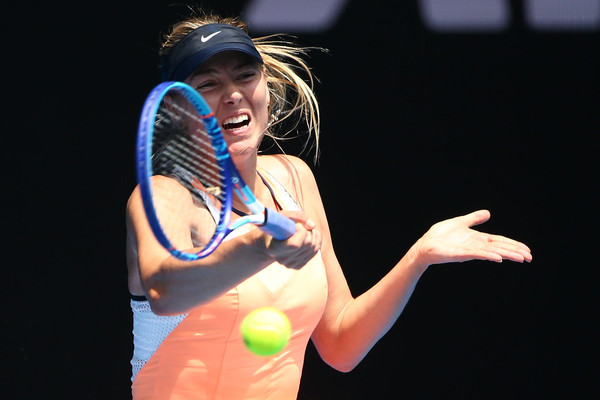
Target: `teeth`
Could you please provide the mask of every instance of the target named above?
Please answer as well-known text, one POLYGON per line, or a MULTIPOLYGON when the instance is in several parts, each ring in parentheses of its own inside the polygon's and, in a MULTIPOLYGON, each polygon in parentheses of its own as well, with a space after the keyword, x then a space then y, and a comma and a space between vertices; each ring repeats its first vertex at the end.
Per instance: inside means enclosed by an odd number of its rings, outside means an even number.
POLYGON ((225 127, 225 126, 235 124, 245 123, 249 121, 249 119, 248 115, 244 114, 228 118, 224 120, 222 125, 225 127))

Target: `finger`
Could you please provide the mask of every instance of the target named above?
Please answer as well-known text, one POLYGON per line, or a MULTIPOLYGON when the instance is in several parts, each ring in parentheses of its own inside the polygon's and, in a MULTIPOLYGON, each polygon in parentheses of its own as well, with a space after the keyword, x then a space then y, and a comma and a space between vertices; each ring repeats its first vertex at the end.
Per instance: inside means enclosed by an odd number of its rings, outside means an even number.
POLYGON ((466 224, 470 227, 478 225, 483 223, 489 220, 492 214, 487 210, 483 209, 485 210, 480 210, 464 215, 460 218, 464 220, 466 224))
POLYGON ((532 258, 530 251, 522 249, 524 247, 517 246, 507 243, 498 243, 496 247, 496 252, 506 259, 517 262, 525 262, 523 261, 531 262, 532 258))
POLYGON ((295 222, 303 225, 305 229, 310 230, 314 229, 316 227, 316 223, 313 220, 309 219, 307 215, 300 211, 291 211, 287 210, 280 213, 289 218, 295 222))
POLYGON ((482 251, 481 254, 486 260, 498 262, 502 262, 503 260, 507 260, 515 262, 522 263, 527 260, 526 256, 520 252, 509 249, 498 247, 497 248, 489 249, 482 251))
POLYGON ((320 250, 322 243, 322 235, 320 231, 315 229, 310 231, 312 234, 312 244, 316 250, 316 251, 320 250))
POLYGON ((277 261, 289 268, 296 269, 300 269, 312 259, 313 259, 320 249, 321 241, 321 236, 319 230, 305 231, 302 244, 296 250, 286 254, 286 255, 278 258, 277 261))
POLYGON ((312 220, 311 219, 307 219, 305 223, 304 222, 304 226, 307 230, 311 231, 316 227, 316 223, 312 220))
POLYGON ((524 261, 531 262, 532 258, 531 252, 528 247, 521 243, 517 242, 513 240, 509 240, 491 241, 491 239, 488 239, 487 249, 494 252, 499 255, 504 259, 522 263, 524 261))
POLYGON ((460 261, 476 260, 480 260, 491 261, 501 263, 503 259, 502 255, 499 252, 488 249, 478 249, 471 252, 468 257, 463 257, 460 261))
POLYGON ((503 236, 497 235, 488 235, 487 239, 488 243, 493 243, 497 246, 506 250, 521 254, 525 261, 531 261, 532 259, 531 251, 529 247, 523 243, 503 236))

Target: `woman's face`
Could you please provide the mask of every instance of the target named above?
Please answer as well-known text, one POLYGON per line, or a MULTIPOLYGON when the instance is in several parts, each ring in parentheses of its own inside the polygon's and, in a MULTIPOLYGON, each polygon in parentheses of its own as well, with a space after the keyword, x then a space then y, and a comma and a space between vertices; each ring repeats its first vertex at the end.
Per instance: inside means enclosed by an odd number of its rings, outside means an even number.
POLYGON ((256 154, 268 123, 268 107, 270 98, 263 67, 253 58, 243 53, 235 51, 225 51, 210 58, 186 79, 187 83, 196 89, 204 98, 217 118, 232 157, 239 155, 256 154))

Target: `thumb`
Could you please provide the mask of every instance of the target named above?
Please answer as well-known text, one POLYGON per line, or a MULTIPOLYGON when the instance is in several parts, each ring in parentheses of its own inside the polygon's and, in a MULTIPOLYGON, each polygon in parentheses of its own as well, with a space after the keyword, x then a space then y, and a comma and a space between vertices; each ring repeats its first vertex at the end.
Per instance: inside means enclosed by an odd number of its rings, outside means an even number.
POLYGON ((307 217, 303 212, 299 211, 288 211, 285 210, 280 213, 288 218, 289 218, 295 222, 303 225, 305 229, 310 230, 314 229, 316 227, 316 223, 312 220, 307 217))
POLYGON ((476 226, 485 222, 489 220, 492 214, 487 210, 479 210, 463 216, 459 217, 464 220, 468 227, 476 226))

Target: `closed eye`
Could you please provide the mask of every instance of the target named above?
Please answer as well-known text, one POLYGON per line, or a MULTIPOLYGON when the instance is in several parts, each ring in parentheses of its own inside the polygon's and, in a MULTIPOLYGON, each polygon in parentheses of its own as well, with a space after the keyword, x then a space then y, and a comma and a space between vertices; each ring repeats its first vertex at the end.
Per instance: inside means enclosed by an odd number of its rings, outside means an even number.
POLYGON ((236 78, 238 82, 243 83, 247 83, 255 81, 258 75, 259 74, 255 71, 249 71, 238 74, 236 78))
POLYGON ((205 82, 201 82, 196 84, 195 86, 196 90, 201 91, 205 91, 215 87, 218 84, 215 82, 211 81, 207 81, 205 82))

